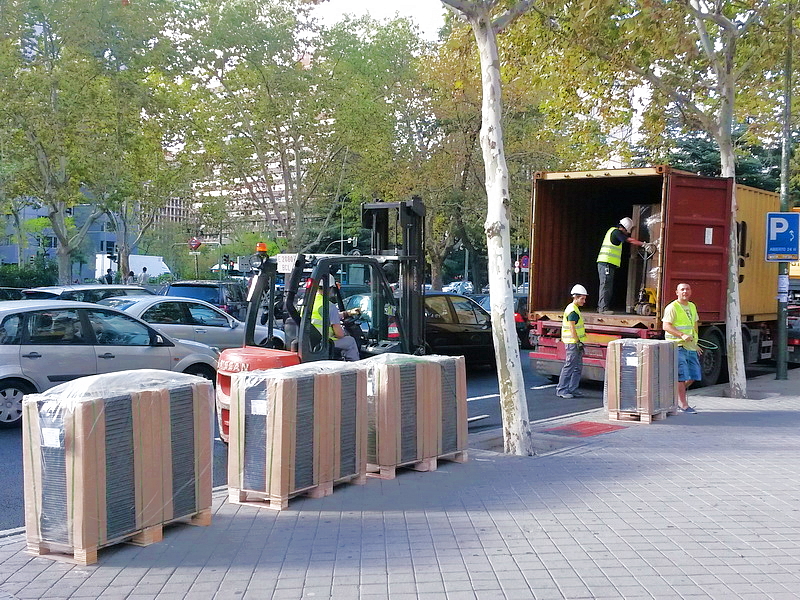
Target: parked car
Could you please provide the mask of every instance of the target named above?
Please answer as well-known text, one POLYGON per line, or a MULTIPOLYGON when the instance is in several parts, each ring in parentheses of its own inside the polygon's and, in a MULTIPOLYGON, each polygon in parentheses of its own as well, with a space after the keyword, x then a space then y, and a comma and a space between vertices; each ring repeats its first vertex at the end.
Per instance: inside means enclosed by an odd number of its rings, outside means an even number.
POLYGON ((241 280, 195 280, 187 281, 170 282, 161 292, 162 295, 199 299, 214 305, 240 321, 246 319, 247 305, 247 290, 245 282, 241 280))
MULTIPOLYGON (((428 292, 425 296, 425 334, 428 353, 456 356, 463 355, 468 362, 475 364, 494 364, 494 350, 490 317, 484 309, 470 298, 459 294, 440 292, 428 292)), ((371 299, 370 295, 354 295, 344 300, 345 310, 351 310, 358 307, 361 311, 359 321, 363 332, 368 336, 372 314, 371 299)))
POLYGON ((455 281, 449 284, 448 284, 443 287, 442 291, 460 294, 472 294, 474 291, 474 284, 470 281, 455 281))
MULTIPOLYGON (((113 307, 135 316, 150 324, 158 330, 177 338, 192 340, 223 349, 243 346, 244 340, 245 324, 207 302, 187 298, 163 296, 128 296, 124 297, 104 299, 100 304, 113 307)), ((285 338, 283 330, 275 329, 272 334, 272 347, 280 349, 285 348, 285 338)), ((268 338, 268 331, 266 327, 256 325, 255 340, 258 345, 265 345, 268 338)))
MULTIPOLYGON (((529 337, 530 333, 530 329, 528 317, 528 296, 524 294, 514 294, 515 325, 521 348, 532 349, 529 337)), ((491 312, 490 303, 490 297, 487 293, 486 295, 472 296, 472 298, 480 304, 487 312, 491 312)))
POLYGON ((56 300, 0 301, 0 427, 17 426, 21 420, 23 395, 41 392, 60 383, 89 375, 133 369, 164 369, 202 376, 215 381, 218 353, 208 346, 192 341, 176 339, 158 331, 140 319, 112 308, 84 302, 56 300))
POLYGON ((155 294, 142 286, 126 285, 80 284, 74 285, 38 287, 22 290, 23 299, 55 299, 79 301, 96 303, 105 298, 117 296, 155 294))
POLYGON ((0 300, 11 300, 22 299, 23 297, 21 288, 4 287, 0 287, 0 300))

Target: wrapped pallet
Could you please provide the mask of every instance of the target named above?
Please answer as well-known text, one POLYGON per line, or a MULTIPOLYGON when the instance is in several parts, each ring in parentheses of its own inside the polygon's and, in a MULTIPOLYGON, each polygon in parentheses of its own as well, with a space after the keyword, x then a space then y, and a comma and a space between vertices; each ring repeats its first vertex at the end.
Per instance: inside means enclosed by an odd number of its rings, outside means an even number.
POLYGON ((321 361, 308 364, 268 370, 237 373, 232 377, 230 411, 230 432, 228 462, 229 499, 236 503, 247 503, 279 510, 287 507, 289 498, 303 492, 316 497, 331 493, 334 484, 345 480, 363 484, 366 472, 366 372, 354 364, 337 361, 321 361))
POLYGON ((97 561, 97 549, 126 540, 146 544, 161 540, 162 525, 189 516, 197 524, 209 524, 212 486, 213 388, 210 381, 195 376, 156 370, 136 370, 86 377, 54 387, 45 393, 26 396, 23 403, 23 455, 27 549, 36 554, 62 553, 72 555, 77 563, 90 564, 97 561))
POLYGON ((608 343, 605 376, 605 403, 608 410, 610 419, 649 422, 664 418, 669 414, 675 414, 677 403, 677 353, 675 343, 663 340, 619 339, 608 343))
POLYGON ((370 390, 369 396, 368 469, 381 478, 393 478, 397 467, 406 466, 419 470, 435 470, 438 457, 450 457, 456 460, 465 460, 467 443, 466 377, 463 357, 429 356, 413 356, 397 354, 383 354, 361 362, 368 371, 370 390))
POLYGON ((434 449, 432 456, 441 457, 457 453, 465 453, 468 447, 468 426, 466 376, 466 370, 464 356, 457 357, 433 355, 426 358, 439 366, 438 374, 439 382, 433 381, 433 422, 438 423, 435 433, 436 437, 434 449), (437 401, 437 388, 441 402, 437 401))

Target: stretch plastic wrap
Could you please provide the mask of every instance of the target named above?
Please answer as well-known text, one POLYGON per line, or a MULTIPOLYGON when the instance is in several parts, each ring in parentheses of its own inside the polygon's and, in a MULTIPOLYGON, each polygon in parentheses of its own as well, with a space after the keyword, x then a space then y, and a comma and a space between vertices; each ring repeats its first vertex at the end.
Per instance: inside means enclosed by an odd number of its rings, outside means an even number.
POLYGON ((610 342, 607 347, 606 374, 604 401, 609 411, 633 412, 650 415, 673 408, 677 403, 677 353, 675 344, 665 340, 620 339, 610 342))
POLYGON ((359 364, 336 361, 321 361, 277 369, 237 373, 232 376, 231 394, 228 484, 232 494, 244 501, 248 492, 256 493, 282 507, 289 496, 320 485, 366 474, 366 372, 359 364))
POLYGON ((26 530, 29 546, 71 553, 81 550, 99 548, 129 537, 144 529, 198 513, 211 507, 213 422, 213 388, 210 382, 200 377, 159 370, 132 370, 86 377, 59 385, 43 393, 25 396, 23 403, 23 453, 26 530))

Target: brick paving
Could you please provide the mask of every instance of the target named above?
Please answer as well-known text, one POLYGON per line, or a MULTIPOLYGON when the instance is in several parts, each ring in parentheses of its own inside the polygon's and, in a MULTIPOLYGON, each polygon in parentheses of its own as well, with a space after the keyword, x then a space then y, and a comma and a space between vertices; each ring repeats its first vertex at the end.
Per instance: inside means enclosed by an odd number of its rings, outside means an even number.
MULTIPOLYGON (((526 459, 473 448, 466 465, 441 461, 436 472, 400 471, 395 481, 369 480, 366 486, 344 485, 323 499, 296 498, 283 513, 227 503, 224 491, 215 492, 213 524, 209 527, 172 526, 165 529, 163 542, 146 547, 119 545, 99 551, 99 564, 83 567, 28 555, 20 531, 0 536, 0 600, 39 598, 176 599, 382 599, 402 600, 647 599, 797 599, 800 592, 800 370, 792 370, 788 382, 766 376, 748 382, 753 401, 722 398, 720 387, 700 390, 689 396, 699 415, 681 414, 650 425, 635 424, 594 437, 558 441, 562 449, 526 459)), ((552 423, 535 425, 537 440, 543 440, 552 423)), ((579 418, 607 422, 602 410, 579 418)))

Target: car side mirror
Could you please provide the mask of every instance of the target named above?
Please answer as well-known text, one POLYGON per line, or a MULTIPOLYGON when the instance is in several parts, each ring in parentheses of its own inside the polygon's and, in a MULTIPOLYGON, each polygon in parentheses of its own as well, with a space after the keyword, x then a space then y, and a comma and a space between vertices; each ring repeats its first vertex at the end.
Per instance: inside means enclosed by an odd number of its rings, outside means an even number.
POLYGON ((228 323, 230 323, 230 327, 231 329, 235 329, 239 327, 240 323, 240 322, 236 320, 232 320, 228 323))

